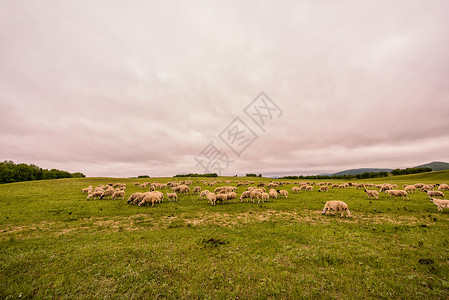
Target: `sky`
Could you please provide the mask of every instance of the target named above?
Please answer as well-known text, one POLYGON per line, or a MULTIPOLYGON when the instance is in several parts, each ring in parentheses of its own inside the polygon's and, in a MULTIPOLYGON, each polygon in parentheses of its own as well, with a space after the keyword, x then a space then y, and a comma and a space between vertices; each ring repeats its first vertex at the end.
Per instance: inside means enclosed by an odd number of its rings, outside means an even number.
POLYGON ((12 160, 17 163, 32 163, 47 169, 55 168, 92 176, 131 177, 140 175, 161 176, 190 173, 217 173, 224 175, 262 174, 266 176, 317 174, 355 168, 404 168, 434 161, 449 161, 449 1, 424 1, 316 1, 136 1, 101 0, 55 1, 3 0, 0 13, 0 160, 12 160))

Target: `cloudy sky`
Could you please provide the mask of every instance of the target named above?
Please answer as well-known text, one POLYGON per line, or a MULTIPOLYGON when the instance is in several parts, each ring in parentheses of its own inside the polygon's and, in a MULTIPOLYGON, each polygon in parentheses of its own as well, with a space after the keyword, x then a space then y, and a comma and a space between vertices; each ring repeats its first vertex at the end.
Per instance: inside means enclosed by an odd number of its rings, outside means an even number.
POLYGON ((170 176, 181 173, 216 171, 220 168, 223 175, 243 175, 248 172, 268 175, 293 174, 315 174, 359 167, 402 168, 438 160, 449 162, 449 1, 444 1, 201 1, 90 1, 27 1, 3 0, 0 14, 0 159, 36 164, 42 167, 84 172, 87 176, 170 176))

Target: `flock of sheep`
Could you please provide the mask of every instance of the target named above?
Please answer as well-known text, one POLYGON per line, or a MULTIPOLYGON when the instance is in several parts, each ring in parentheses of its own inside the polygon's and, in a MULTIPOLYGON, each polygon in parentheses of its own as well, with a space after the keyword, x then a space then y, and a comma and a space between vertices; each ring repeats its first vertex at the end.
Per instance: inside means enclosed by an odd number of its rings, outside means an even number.
MULTIPOLYGON (((186 181, 161 183, 155 182, 133 183, 138 187, 149 191, 135 192, 129 196, 127 203, 142 206, 152 206, 163 201, 164 197, 171 201, 178 201, 178 194, 197 194, 199 198, 206 200, 212 205, 223 203, 236 202, 238 198, 240 202, 263 203, 271 199, 284 198, 288 199, 288 191, 279 187, 289 184, 296 185, 290 189, 292 193, 298 193, 302 191, 312 191, 316 185, 319 192, 329 192, 329 189, 345 189, 351 187, 358 189, 363 189, 368 198, 379 199, 379 193, 385 193, 391 197, 402 197, 402 199, 409 199, 409 193, 414 193, 418 191, 425 192, 429 197, 431 202, 437 205, 439 212, 444 208, 449 208, 449 200, 445 200, 444 191, 449 191, 449 185, 445 184, 424 184, 420 183, 412 185, 405 184, 402 189, 398 189, 398 186, 394 184, 376 184, 350 183, 336 184, 329 182, 322 182, 318 183, 310 182, 259 182, 256 187, 254 181, 244 181, 222 180, 210 181, 204 180, 196 182, 206 186, 214 186, 217 184, 236 184, 236 186, 227 185, 214 188, 213 192, 206 189, 204 191, 199 185, 193 187, 192 192, 190 186, 194 184, 192 180, 184 180, 186 181), (237 187, 251 185, 246 191, 243 191, 239 197, 237 193, 237 187), (158 190, 169 189, 172 191, 164 193, 158 190)), ((87 199, 125 199, 126 184, 122 183, 110 183, 106 185, 100 185, 94 188, 91 186, 81 190, 87 194, 87 199)), ((324 214, 329 211, 340 212, 342 218, 346 212, 348 217, 352 216, 346 203, 341 201, 327 201, 322 212, 324 214)))

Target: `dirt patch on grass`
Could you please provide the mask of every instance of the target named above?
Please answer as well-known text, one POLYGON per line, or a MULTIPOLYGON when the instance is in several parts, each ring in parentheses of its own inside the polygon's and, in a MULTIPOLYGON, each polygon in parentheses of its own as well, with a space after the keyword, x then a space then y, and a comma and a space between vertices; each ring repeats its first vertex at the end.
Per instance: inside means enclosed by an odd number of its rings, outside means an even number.
POLYGON ((0 240, 6 240, 11 237, 22 239, 37 237, 47 234, 63 235, 68 234, 73 234, 79 232, 99 231, 112 232, 127 231, 150 230, 161 230, 171 228, 199 226, 217 226, 230 228, 250 224, 275 221, 288 223, 305 223, 309 225, 322 224, 327 224, 334 221, 349 223, 352 222, 372 224, 414 225, 427 223, 417 217, 407 216, 389 216, 388 214, 376 215, 356 215, 351 218, 340 218, 339 214, 322 216, 321 211, 307 210, 302 209, 297 211, 279 211, 275 210, 259 211, 250 211, 242 213, 197 213, 193 216, 180 214, 180 215, 159 216, 155 217, 145 214, 139 214, 128 216, 103 217, 85 218, 70 222, 49 222, 45 221, 38 224, 23 225, 17 226, 5 226, 0 229, 0 240))

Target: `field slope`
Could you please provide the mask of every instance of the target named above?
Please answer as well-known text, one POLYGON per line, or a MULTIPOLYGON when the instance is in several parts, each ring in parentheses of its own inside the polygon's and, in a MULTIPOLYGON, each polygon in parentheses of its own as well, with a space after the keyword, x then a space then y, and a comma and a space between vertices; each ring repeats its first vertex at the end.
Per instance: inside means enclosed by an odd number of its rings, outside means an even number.
MULTIPOLYGON (((146 298, 212 298, 217 299, 240 298, 287 299, 310 298, 361 298, 365 299, 394 298, 449 299, 449 210, 439 212, 426 194, 419 192, 410 195, 410 200, 392 199, 382 193, 378 200, 368 199, 362 189, 330 189, 328 193, 319 193, 316 185, 311 192, 290 193, 294 181, 279 188, 289 190, 289 199, 275 199, 263 204, 240 202, 212 206, 195 195, 180 196, 178 202, 163 202, 151 207, 140 207, 126 204, 126 200, 87 200, 80 190, 85 186, 121 182, 127 183, 126 196, 142 189, 133 185, 134 181, 168 182, 174 178, 126 179, 93 178, 27 182, 0 185, 0 298, 146 298), (340 200, 348 203, 353 218, 342 218, 338 215, 322 215, 321 210, 327 200, 340 200)), ((362 182, 403 184, 424 183, 449 183, 449 171, 357 181, 362 182)), ((212 187, 201 185, 203 189, 212 190, 225 182, 212 187)), ((239 196, 248 186, 242 186, 237 188, 239 196)), ((218 178, 226 181, 249 178, 218 178)), ((256 183, 270 180, 255 178, 256 183)))

